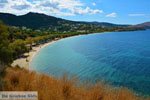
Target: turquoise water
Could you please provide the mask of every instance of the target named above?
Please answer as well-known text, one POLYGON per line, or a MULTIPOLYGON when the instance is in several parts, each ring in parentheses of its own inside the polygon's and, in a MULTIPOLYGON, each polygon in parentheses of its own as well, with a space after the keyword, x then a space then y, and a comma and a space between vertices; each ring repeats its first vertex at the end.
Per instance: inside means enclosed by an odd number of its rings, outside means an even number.
POLYGON ((35 70, 41 73, 45 73, 54 76, 60 76, 66 72, 67 72, 71 75, 79 76, 81 80, 86 79, 91 79, 95 82, 103 80, 105 80, 111 84, 117 86, 125 86, 131 88, 137 92, 146 95, 150 95, 150 30, 145 30, 147 31, 117 32, 112 32, 96 34, 84 35, 70 38, 63 40, 61 40, 57 42, 47 46, 48 47, 43 48, 36 54, 31 62, 30 67, 33 70, 35 70))

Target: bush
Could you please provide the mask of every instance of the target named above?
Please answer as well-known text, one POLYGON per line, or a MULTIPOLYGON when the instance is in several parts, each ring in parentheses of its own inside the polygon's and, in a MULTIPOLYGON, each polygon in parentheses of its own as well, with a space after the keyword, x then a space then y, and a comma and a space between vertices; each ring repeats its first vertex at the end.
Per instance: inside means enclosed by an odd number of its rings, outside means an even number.
POLYGON ((7 68, 7 72, 8 72, 5 78, 4 79, 7 83, 7 84, 4 88, 3 86, 3 91, 38 91, 39 100, 150 100, 149 98, 145 99, 141 97, 137 97, 132 91, 125 88, 122 88, 117 90, 107 85, 102 84, 105 82, 95 84, 95 85, 84 84, 78 83, 76 78, 71 78, 66 75, 63 76, 62 79, 58 79, 50 77, 44 74, 42 74, 40 75, 33 71, 31 72, 23 69, 15 68, 7 68))

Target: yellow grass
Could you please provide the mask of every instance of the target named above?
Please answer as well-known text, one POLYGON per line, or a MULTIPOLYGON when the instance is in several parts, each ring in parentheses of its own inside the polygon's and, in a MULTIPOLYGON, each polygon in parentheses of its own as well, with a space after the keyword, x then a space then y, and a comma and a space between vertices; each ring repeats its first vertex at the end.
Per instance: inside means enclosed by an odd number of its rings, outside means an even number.
POLYGON ((44 74, 40 75, 33 71, 29 71, 17 68, 7 68, 7 74, 4 79, 5 80, 7 84, 3 88, 4 91, 38 91, 39 100, 150 100, 149 98, 145 99, 140 97, 138 97, 132 93, 133 92, 125 88, 119 89, 117 90, 103 84, 103 82, 95 84, 96 85, 83 84, 79 83, 76 78, 74 78, 68 79, 68 78, 67 74, 62 77, 62 79, 56 79, 44 74))

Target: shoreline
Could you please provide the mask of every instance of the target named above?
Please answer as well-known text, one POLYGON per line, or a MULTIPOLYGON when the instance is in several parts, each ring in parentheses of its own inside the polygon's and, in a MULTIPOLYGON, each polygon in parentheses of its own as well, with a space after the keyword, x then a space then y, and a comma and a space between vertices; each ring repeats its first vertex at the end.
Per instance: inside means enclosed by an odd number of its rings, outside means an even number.
MULTIPOLYGON (((32 50, 28 52, 30 53, 25 53, 22 55, 26 57, 21 57, 13 61, 14 62, 10 65, 13 67, 16 67, 17 65, 21 68, 23 68, 29 70, 30 68, 30 63, 32 60, 32 59, 39 50, 47 46, 59 41, 62 40, 69 38, 75 37, 78 36, 82 36, 80 35, 77 35, 73 36, 62 38, 58 40, 53 40, 49 42, 42 44, 41 44, 37 46, 32 47, 32 50)), ((109 33, 107 32, 100 32, 99 33, 95 33, 85 34, 81 34, 83 35, 87 35, 96 34, 109 33)))
POLYGON ((43 48, 54 43, 59 41, 62 40, 74 37, 79 36, 81 35, 77 35, 75 36, 74 36, 62 38, 58 40, 53 40, 49 42, 42 44, 41 44, 37 46, 32 47, 32 50, 29 51, 29 53, 24 53, 23 56, 25 57, 21 57, 13 61, 14 62, 10 65, 13 67, 20 66, 18 67, 23 68, 29 70, 30 68, 30 63, 37 52, 43 48))

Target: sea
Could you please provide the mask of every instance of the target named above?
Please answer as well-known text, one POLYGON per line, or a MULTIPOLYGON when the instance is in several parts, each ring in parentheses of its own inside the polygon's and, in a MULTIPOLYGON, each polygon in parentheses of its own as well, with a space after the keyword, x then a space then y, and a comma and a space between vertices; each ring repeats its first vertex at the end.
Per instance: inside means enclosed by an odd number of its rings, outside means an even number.
POLYGON ((39 50, 33 58, 30 64, 30 69, 42 73, 50 75, 54 77, 60 77, 67 72, 69 76, 78 77, 80 81, 92 80, 93 83, 104 81, 116 87, 126 87, 133 90, 133 91, 142 95, 150 95, 150 30, 146 30, 144 31, 137 31, 115 32, 111 32, 99 33, 84 35, 77 36, 61 40, 47 46, 39 50))

